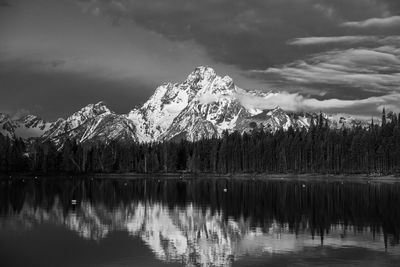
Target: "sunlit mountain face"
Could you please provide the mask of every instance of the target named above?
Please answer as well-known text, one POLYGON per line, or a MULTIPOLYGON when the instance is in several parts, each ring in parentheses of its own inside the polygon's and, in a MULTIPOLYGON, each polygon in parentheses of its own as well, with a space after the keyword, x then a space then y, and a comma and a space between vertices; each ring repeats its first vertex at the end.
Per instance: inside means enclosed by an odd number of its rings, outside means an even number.
MULTIPOLYGON (((344 247, 388 255, 400 259, 399 237, 400 233, 400 185, 332 182, 323 183, 280 180, 276 181, 214 180, 161 180, 155 179, 119 180, 76 180, 72 179, 58 180, 40 178, 32 180, 2 180, 0 186, 0 236, 9 231, 20 231, 33 233, 43 225, 53 225, 99 247, 112 236, 122 232, 124 236, 137 239, 149 249, 157 260, 166 263, 175 263, 187 266, 229 266, 249 257, 272 257, 278 255, 305 253, 311 249, 337 250, 344 247)), ((0 247, 6 245, 4 238, 0 243, 0 247)))

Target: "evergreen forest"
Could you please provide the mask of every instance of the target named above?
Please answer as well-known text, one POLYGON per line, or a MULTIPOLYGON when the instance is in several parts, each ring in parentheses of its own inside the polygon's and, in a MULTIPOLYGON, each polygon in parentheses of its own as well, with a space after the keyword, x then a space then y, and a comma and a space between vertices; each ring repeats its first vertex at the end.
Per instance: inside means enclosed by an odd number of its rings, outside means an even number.
POLYGON ((322 116, 307 129, 296 129, 280 130, 273 132, 255 129, 250 133, 224 133, 222 137, 191 142, 183 140, 152 143, 128 143, 124 142, 98 143, 87 143, 79 144, 72 140, 68 140, 60 147, 49 141, 33 140, 26 142, 20 139, 13 140, 0 134, 0 173, 45 173, 49 174, 68 173, 80 174, 91 173, 174 173, 179 172, 224 174, 243 173, 260 173, 275 174, 286 173, 357 174, 372 174, 379 175, 400 173, 400 116, 392 112, 387 114, 383 111, 382 120, 378 125, 372 121, 368 127, 359 127, 334 129, 328 126, 322 116))

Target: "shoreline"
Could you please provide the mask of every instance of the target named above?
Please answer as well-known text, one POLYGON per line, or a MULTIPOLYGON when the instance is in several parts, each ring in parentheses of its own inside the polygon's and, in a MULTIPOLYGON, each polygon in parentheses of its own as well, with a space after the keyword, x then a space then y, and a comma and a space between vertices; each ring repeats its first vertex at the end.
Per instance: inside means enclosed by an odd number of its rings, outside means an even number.
POLYGON ((53 175, 49 174, 0 174, 0 180, 38 179, 42 178, 53 179, 106 179, 125 180, 148 179, 189 180, 212 179, 239 180, 246 180, 250 181, 254 180, 277 181, 292 181, 315 182, 345 182, 376 183, 396 183, 400 182, 400 176, 390 175, 353 174, 319 174, 315 173, 305 174, 252 174, 248 173, 238 174, 223 174, 201 173, 175 173, 110 173, 80 174, 57 174, 53 175))

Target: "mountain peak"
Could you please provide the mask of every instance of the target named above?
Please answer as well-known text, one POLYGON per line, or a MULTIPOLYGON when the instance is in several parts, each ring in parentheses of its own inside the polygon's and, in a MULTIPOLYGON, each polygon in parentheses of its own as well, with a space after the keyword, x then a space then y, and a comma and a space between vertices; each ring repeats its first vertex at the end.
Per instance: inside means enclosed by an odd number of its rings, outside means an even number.
POLYGON ((197 84, 201 82, 201 81, 208 82, 212 81, 217 75, 214 69, 210 67, 206 66, 198 66, 200 67, 196 67, 192 73, 190 73, 186 80, 187 83, 192 84, 197 84))
POLYGON ((100 101, 94 104, 91 104, 91 106, 95 109, 108 109, 106 106, 106 105, 104 101, 100 101))
POLYGON ((95 104, 90 104, 86 106, 79 111, 77 112, 83 115, 88 115, 92 114, 95 115, 99 115, 105 113, 112 113, 108 108, 103 101, 101 101, 95 104))
POLYGON ((275 112, 285 112, 280 106, 276 106, 273 110, 275 112))
POLYGON ((212 75, 210 76, 215 76, 216 74, 215 70, 211 67, 207 66, 198 66, 198 68, 197 66, 193 72, 197 73, 203 76, 212 75))
POLYGON ((84 123, 84 122, 88 120, 104 114, 112 114, 112 112, 108 109, 104 103, 105 102, 99 102, 95 104, 90 104, 84 107, 66 119, 65 123, 69 125, 68 128, 73 129, 84 123))

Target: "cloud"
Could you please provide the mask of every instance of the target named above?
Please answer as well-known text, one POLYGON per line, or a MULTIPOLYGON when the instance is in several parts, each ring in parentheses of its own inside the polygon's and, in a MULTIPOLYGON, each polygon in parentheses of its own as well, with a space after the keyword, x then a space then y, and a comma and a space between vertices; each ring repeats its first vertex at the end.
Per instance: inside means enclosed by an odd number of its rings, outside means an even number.
POLYGON ((218 72, 231 75, 239 87, 255 89, 262 88, 313 95, 318 98, 341 98, 340 93, 346 98, 367 98, 373 94, 382 94, 392 90, 397 82, 394 67, 399 67, 395 60, 382 54, 398 55, 398 39, 382 42, 386 35, 398 34, 395 29, 342 27, 342 21, 357 22, 370 18, 389 17, 400 13, 399 0, 234 0, 145 0, 80 0, 76 1, 62 0, 41 0, 40 7, 35 0, 6 1, 14 7, 1 9, 0 24, 0 73, 4 95, 1 105, 8 109, 24 101, 25 106, 31 110, 31 103, 40 103, 47 110, 66 114, 77 106, 103 99, 126 111, 148 97, 159 83, 181 81, 197 65, 212 65, 218 72), (376 58, 366 51, 368 62, 362 62, 362 56, 341 48, 355 45, 364 47, 356 50, 369 50, 375 52, 376 58), (250 69, 263 70, 249 73, 258 77, 242 76, 250 69), (375 36, 365 40, 359 37, 343 37, 344 36, 375 36), (332 60, 339 55, 344 64, 332 60), (350 61, 343 56, 353 56, 350 61), (64 99, 59 104, 54 99, 64 99), (48 95, 54 98, 46 101, 48 95), (342 36, 336 40, 333 36, 342 36), (326 48, 333 51, 324 52, 326 48))
POLYGON ((342 86, 346 86, 350 88, 358 88, 364 91, 369 91, 379 93, 395 91, 400 90, 399 86, 400 82, 400 49, 392 46, 383 46, 374 49, 364 48, 360 48, 340 50, 333 50, 326 52, 315 54, 303 60, 299 60, 279 67, 269 68, 265 70, 259 70, 255 72, 274 76, 293 83, 293 84, 308 85, 318 84, 323 85, 342 86))
MULTIPOLYGON (((6 22, 7 27, 0 25, 0 33, 2 40, 0 47, 0 63, 4 66, 0 70, 16 68, 22 68, 37 72, 42 72, 51 74, 63 73, 89 76, 103 80, 112 80, 117 83, 129 80, 134 82, 139 80, 143 83, 157 85, 163 82, 176 80, 187 74, 197 65, 211 64, 217 68, 222 66, 209 57, 202 47, 190 40, 180 41, 174 41, 130 23, 116 28, 109 25, 103 17, 90 17, 82 13, 74 3, 68 4, 69 1, 62 1, 66 6, 61 5, 55 1, 47 1, 48 5, 36 11, 34 3, 27 3, 25 8, 18 11, 19 15, 16 15, 16 10, 10 10, 6 22), (31 10, 35 10, 35 16, 31 18, 31 10)), ((117 1, 108 1, 116 17, 123 11, 121 4, 117 1)))
POLYGON ((218 102, 223 97, 221 94, 217 94, 205 93, 207 94, 202 94, 199 98, 199 102, 204 105, 209 104, 216 102, 218 102))
POLYGON ((332 99, 327 99, 321 100, 314 98, 305 97, 297 93, 279 92, 275 93, 271 93, 264 97, 257 96, 247 93, 238 94, 237 97, 242 104, 247 108, 260 109, 272 109, 278 107, 278 106, 285 110, 298 112, 301 111, 314 111, 316 112, 321 111, 331 113, 343 112, 353 115, 360 115, 369 114, 379 114, 382 110, 383 107, 394 112, 399 112, 400 108, 398 104, 400 100, 400 93, 394 93, 381 96, 354 100, 332 99))
POLYGON ((217 94, 205 94, 199 97, 200 104, 210 104, 221 100, 221 98, 235 98, 245 107, 249 109, 259 109, 263 110, 273 109, 279 107, 287 111, 300 112, 317 112, 321 111, 329 113, 335 113, 342 112, 353 115, 365 115, 380 114, 383 108, 396 112, 400 112, 400 107, 398 103, 400 100, 400 93, 392 93, 379 96, 350 100, 334 98, 324 99, 319 99, 302 95, 299 93, 292 93, 285 91, 275 92, 271 92, 264 94, 260 94, 249 91, 242 90, 238 90, 234 96, 228 96, 217 94))
POLYGON ((58 68, 56 67, 62 66, 67 63, 66 62, 65 60, 59 60, 55 59, 57 60, 52 60, 51 63, 50 63, 53 68, 58 68))
MULTIPOLYGON (((257 69, 270 67, 292 61, 305 56, 310 50, 294 49, 285 43, 301 36, 342 36, 354 33, 351 29, 339 26, 342 21, 361 21, 367 18, 390 16, 392 12, 400 11, 391 0, 263 0, 248 1, 244 0, 201 0, 148 0, 144 1, 136 0, 79 0, 83 10, 88 14, 102 15, 118 21, 131 22, 150 31, 155 32, 175 41, 191 40, 198 44, 216 61, 237 66, 242 69, 257 69)), ((363 34, 371 35, 367 29, 363 34)))
POLYGON ((165 82, 181 82, 197 65, 210 65, 219 73, 229 74, 238 84, 250 88, 263 88, 262 82, 245 77, 242 71, 236 67, 218 62, 208 55, 204 48, 192 40, 172 40, 161 34, 149 30, 121 19, 119 27, 111 27, 107 17, 87 15, 72 1, 42 0, 44 8, 38 7, 36 1, 20 0, 15 8, 1 10, 0 21, 0 70, 1 92, 0 105, 2 109, 13 110, 21 106, 34 111, 35 103, 44 106, 39 115, 49 120, 67 116, 83 105, 104 100, 117 112, 126 112, 147 99, 154 91, 156 87, 165 82), (23 9, 19 5, 24 2, 23 9))
POLYGON ((2 0, 0 2, 0 8, 4 8, 11 7, 11 5, 8 1, 2 0))
POLYGON ((130 0, 115 0, 111 1, 101 0, 80 0, 82 10, 88 14, 101 14, 108 17, 113 21, 130 21, 143 28, 160 34, 169 39, 178 41, 189 40, 196 42, 216 61, 238 66, 243 69, 268 67, 290 61, 304 55, 303 51, 293 49, 285 45, 286 41, 305 34, 317 36, 329 32, 339 34, 345 30, 337 26, 342 10, 336 11, 340 6, 351 6, 347 10, 354 10, 355 3, 369 15, 381 15, 378 5, 359 0, 355 0, 350 4, 342 0, 340 4, 328 4, 332 1, 308 0, 256 0, 252 1, 240 0, 230 1, 232 0, 168 0, 150 0, 146 1, 130 0), (329 3, 323 5, 322 1, 329 3))
POLYGON ((30 110, 22 108, 23 109, 18 109, 16 112, 11 115, 11 117, 13 120, 17 120, 22 118, 28 115, 32 114, 32 112, 30 110))
POLYGON ((400 36, 376 36, 372 35, 368 36, 362 35, 355 35, 353 36, 340 36, 318 37, 310 37, 296 38, 288 41, 287 44, 292 45, 304 46, 305 45, 316 45, 339 44, 352 44, 350 45, 356 44, 363 43, 361 44, 370 43, 376 43, 384 45, 389 44, 400 43, 400 36))
POLYGON ((371 18, 366 20, 360 21, 350 21, 342 23, 341 25, 345 27, 361 28, 376 27, 380 27, 378 28, 385 27, 396 27, 400 26, 400 16, 390 16, 392 17, 380 18, 371 18))
POLYGON ((330 14, 337 18, 343 19, 347 21, 352 21, 365 20, 366 18, 377 17, 383 17, 390 16, 392 12, 396 12, 396 8, 389 7, 387 1, 398 1, 396 0, 334 0, 317 0, 315 6, 320 9, 325 11, 325 13, 330 14))

